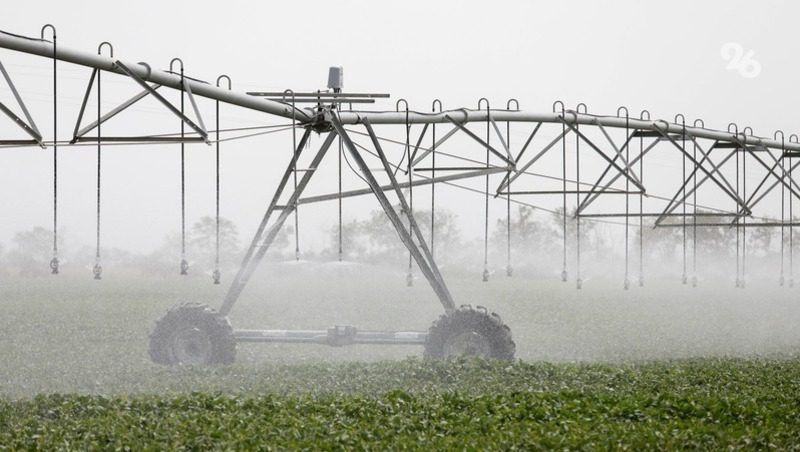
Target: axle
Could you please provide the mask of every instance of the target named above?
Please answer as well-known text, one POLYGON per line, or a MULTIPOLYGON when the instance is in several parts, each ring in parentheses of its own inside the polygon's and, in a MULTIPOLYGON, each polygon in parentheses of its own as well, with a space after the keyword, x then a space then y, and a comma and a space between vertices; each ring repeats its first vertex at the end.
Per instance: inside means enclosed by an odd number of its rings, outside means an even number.
POLYGON ((425 345, 429 333, 423 332, 395 332, 373 331, 359 331, 355 327, 347 325, 337 325, 324 330, 266 330, 240 329, 234 330, 234 336, 237 342, 288 343, 308 343, 338 346, 361 344, 399 345, 425 345))

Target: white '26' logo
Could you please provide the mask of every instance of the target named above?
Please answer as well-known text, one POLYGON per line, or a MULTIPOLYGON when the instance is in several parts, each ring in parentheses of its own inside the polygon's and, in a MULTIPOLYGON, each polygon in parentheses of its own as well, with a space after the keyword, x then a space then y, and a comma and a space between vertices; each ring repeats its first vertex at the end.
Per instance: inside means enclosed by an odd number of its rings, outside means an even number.
POLYGON ((723 45, 721 49, 721 57, 728 62, 726 69, 731 70, 736 70, 742 77, 749 78, 755 78, 761 73, 761 63, 753 58, 755 52, 752 50, 747 51, 738 43, 734 42, 730 42, 723 45))

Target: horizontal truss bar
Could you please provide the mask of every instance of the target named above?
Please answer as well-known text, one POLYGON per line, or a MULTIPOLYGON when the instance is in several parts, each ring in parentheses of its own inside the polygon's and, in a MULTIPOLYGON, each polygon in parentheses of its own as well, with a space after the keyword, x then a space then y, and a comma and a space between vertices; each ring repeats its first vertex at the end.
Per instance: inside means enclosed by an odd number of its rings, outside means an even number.
POLYGON ((328 98, 306 99, 305 98, 297 99, 268 98, 268 100, 277 102, 288 103, 311 103, 334 104, 348 103, 357 104, 370 104, 375 103, 375 99, 351 98, 328 98))
POLYGON ((602 191, 580 190, 540 190, 538 191, 534 190, 532 191, 505 191, 496 193, 496 195, 550 195, 573 194, 596 194, 609 195, 607 194, 616 195, 623 195, 627 194, 631 196, 642 194, 641 192, 635 191, 628 192, 615 190, 616 191, 602 191))
MULTIPOLYGON (((428 185, 443 182, 447 182, 499 173, 508 171, 508 168, 490 168, 477 171, 472 171, 468 173, 445 176, 433 179, 415 180, 410 183, 406 182, 398 183, 399 188, 408 188, 410 185, 414 187, 428 185)), ((371 194, 372 189, 358 189, 342 192, 341 195, 334 193, 303 198, 299 199, 297 203, 298 205, 315 203, 333 200, 341 198, 346 198, 371 194)), ((393 185, 380 185, 381 191, 388 191, 393 189, 393 185)))
POLYGON ((422 345, 426 343, 428 334, 424 332, 395 332, 373 331, 360 331, 350 326, 338 326, 323 330, 266 330, 240 329, 234 330, 234 336, 238 342, 285 343, 310 343, 337 346, 360 344, 391 345, 422 345))
POLYGON ((299 98, 305 98, 309 97, 320 98, 366 98, 370 99, 385 98, 389 98, 391 94, 379 93, 343 93, 321 92, 299 92, 295 93, 289 92, 247 92, 248 95, 262 97, 278 97, 284 100, 290 101, 292 97, 299 98))
MULTIPOLYGON (((473 122, 484 122, 490 119, 499 122, 529 122, 560 123, 562 114, 555 112, 538 113, 525 111, 458 109, 432 113, 414 111, 404 112, 375 112, 351 111, 338 113, 340 122, 345 125, 361 124, 366 117, 373 125, 386 124, 398 124, 448 123, 452 117, 462 124, 473 122)), ((584 113, 570 112, 566 119, 572 124, 601 125, 607 127, 636 129, 643 131, 662 131, 667 134, 681 135, 724 142, 738 142, 745 146, 754 146, 800 153, 800 143, 786 142, 754 136, 696 127, 687 127, 681 124, 614 116, 601 116, 584 113)), ((183 78, 195 95, 287 118, 295 118, 302 123, 311 121, 316 115, 314 109, 293 109, 289 105, 217 87, 201 81, 183 78)), ((59 45, 54 55, 58 60, 125 75, 112 58, 90 52, 76 51, 59 45)), ((0 47, 52 59, 54 54, 53 43, 35 38, 28 38, 0 32, 0 47)), ((130 70, 145 81, 180 90, 182 77, 170 72, 152 69, 146 64, 124 63, 130 70)), ((274 93, 280 97, 287 93, 274 93)))
MULTIPOLYGON (((103 136, 99 138, 100 143, 107 142, 118 143, 122 142, 127 143, 205 143, 208 141, 202 137, 186 137, 182 138, 178 137, 150 136, 117 137, 111 137, 103 136)), ((78 137, 73 141, 78 142, 97 142, 99 137, 78 137)))

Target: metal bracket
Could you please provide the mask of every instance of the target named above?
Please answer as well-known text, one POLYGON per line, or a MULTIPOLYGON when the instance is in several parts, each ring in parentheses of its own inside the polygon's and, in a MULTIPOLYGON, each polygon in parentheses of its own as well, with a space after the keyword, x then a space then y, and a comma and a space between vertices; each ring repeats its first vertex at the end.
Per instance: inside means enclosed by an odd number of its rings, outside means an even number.
MULTIPOLYGON (((89 132, 138 102, 147 96, 153 91, 157 90, 161 85, 155 84, 149 85, 150 89, 145 90, 135 95, 110 111, 102 116, 99 120, 94 121, 85 127, 79 130, 97 73, 97 68, 92 73, 86 89, 74 130, 72 139, 69 143, 73 144, 79 141, 89 132)), ((102 140, 107 140, 111 137, 107 137, 102 140)))
MULTIPOLYGON (((34 140, 26 142, 21 142, 27 144, 38 144, 42 149, 46 148, 42 140, 41 133, 35 123, 26 106, 4 66, 0 61, 0 70, 6 82, 28 122, 27 123, 18 116, 0 101, 0 110, 10 118, 18 126, 26 132, 34 140)), ((0 144, 21 144, 19 140, 0 140, 0 144)))
MULTIPOLYGON (((200 135, 205 142, 208 143, 208 135, 203 125, 202 120, 198 114, 198 120, 201 125, 199 126, 175 107, 151 86, 119 60, 116 60, 115 65, 147 91, 191 128, 200 135)), ((190 90, 188 84, 183 84, 188 94, 197 114, 196 105, 190 90)))
POLYGON ((509 158, 498 151, 463 125, 455 120, 449 115, 446 114, 445 117, 459 129, 465 133, 484 147, 488 150, 493 154, 503 160, 504 162, 513 167, 515 166, 515 162, 509 158))

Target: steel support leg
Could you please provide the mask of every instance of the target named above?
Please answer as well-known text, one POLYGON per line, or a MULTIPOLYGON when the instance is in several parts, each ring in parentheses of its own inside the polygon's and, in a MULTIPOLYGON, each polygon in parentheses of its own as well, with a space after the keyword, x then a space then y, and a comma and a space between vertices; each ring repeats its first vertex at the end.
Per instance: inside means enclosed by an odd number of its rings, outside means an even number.
POLYGON ((335 133, 330 133, 318 151, 311 165, 311 170, 306 172, 285 206, 280 207, 278 203, 294 170, 295 162, 305 146, 311 133, 307 128, 290 162, 286 169, 273 198, 269 205, 238 271, 223 301, 220 311, 221 315, 228 315, 259 263, 274 240, 283 224, 293 211, 299 198, 335 137, 335 133), (265 232, 272 214, 280 208, 281 212, 274 224, 265 232))
POLYGON ((410 209, 397 183, 390 166, 368 121, 365 121, 365 125, 380 157, 384 168, 399 199, 402 208, 408 216, 411 233, 404 227, 403 222, 386 196, 371 170, 365 162, 337 117, 333 115, 332 122, 333 126, 340 135, 345 147, 350 153, 387 216, 395 228, 401 240, 407 248, 437 295, 445 310, 449 312, 455 309, 455 304, 451 295, 439 272, 416 222, 410 213, 410 209), (419 242, 419 247, 413 240, 412 233, 416 236, 419 242))

